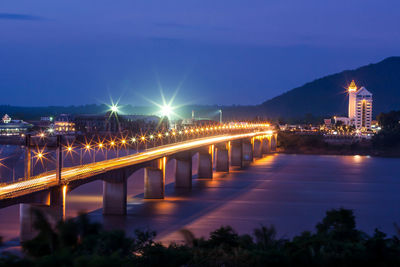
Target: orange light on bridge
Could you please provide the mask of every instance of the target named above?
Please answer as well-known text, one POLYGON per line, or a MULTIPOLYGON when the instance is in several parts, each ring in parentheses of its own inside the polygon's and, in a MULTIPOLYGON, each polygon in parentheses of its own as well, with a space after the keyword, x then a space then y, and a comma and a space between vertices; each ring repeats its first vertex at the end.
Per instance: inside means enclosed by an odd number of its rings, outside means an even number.
POLYGON ((122 144, 126 144, 126 140, 124 139, 122 139, 121 142, 122 144))
POLYGON ((139 139, 142 139, 140 140, 144 142, 146 138, 144 137, 146 136, 143 136, 139 139))

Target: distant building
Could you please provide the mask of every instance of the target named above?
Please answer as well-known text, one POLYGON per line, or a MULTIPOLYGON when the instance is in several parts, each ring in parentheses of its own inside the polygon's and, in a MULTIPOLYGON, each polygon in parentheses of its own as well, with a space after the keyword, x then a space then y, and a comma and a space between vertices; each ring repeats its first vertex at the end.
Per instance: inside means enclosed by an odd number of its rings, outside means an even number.
POLYGON ((154 131, 158 129, 168 129, 168 121, 164 121, 160 122, 160 118, 156 116, 136 115, 118 115, 107 113, 108 114, 96 115, 76 115, 74 121, 76 126, 76 130, 82 134, 93 133, 97 133, 101 134, 108 133, 115 133, 127 131, 130 132, 141 132, 154 131))
POLYGON ((41 117, 40 120, 43 121, 47 121, 52 122, 53 121, 53 117, 51 116, 43 116, 45 117, 41 117))
POLYGON ((347 117, 339 117, 335 116, 334 118, 335 122, 336 125, 339 121, 340 123, 341 121, 342 125, 350 125, 350 119, 347 117))
POLYGON ((18 135, 26 133, 33 125, 30 124, 21 120, 12 120, 10 116, 6 114, 2 117, 2 119, 0 123, 0 135, 18 135))
POLYGON ((53 129, 55 134, 71 134, 75 133, 75 124, 71 115, 67 114, 60 114, 55 118, 54 123, 53 129))
POLYGON ((328 128, 330 128, 332 126, 332 122, 331 119, 324 119, 324 125, 328 128))
POLYGON ((349 95, 349 99, 348 116, 350 121, 350 125, 354 125, 357 130, 365 131, 363 130, 371 130, 372 112, 372 94, 364 87, 358 88, 353 80, 348 88, 349 95))

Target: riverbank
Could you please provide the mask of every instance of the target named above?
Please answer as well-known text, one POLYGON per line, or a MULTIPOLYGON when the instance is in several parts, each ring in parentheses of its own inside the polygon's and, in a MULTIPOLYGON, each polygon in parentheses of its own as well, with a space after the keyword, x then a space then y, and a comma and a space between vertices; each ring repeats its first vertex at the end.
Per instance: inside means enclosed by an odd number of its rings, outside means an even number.
POLYGON ((295 154, 312 155, 316 155, 349 156, 357 156, 355 155, 363 156, 367 156, 389 158, 400 158, 400 151, 381 151, 367 150, 363 150, 353 149, 355 150, 343 149, 345 150, 339 149, 335 150, 335 149, 331 150, 315 148, 303 149, 286 149, 278 148, 276 153, 287 154, 295 154))
POLYGON ((280 132, 278 136, 278 146, 277 150, 279 153, 290 154, 319 155, 347 155, 351 156, 358 155, 396 158, 400 157, 400 148, 394 146, 392 147, 379 147, 370 140, 355 140, 351 142, 346 141, 341 143, 339 142, 332 143, 325 139, 323 135, 302 135, 280 132))

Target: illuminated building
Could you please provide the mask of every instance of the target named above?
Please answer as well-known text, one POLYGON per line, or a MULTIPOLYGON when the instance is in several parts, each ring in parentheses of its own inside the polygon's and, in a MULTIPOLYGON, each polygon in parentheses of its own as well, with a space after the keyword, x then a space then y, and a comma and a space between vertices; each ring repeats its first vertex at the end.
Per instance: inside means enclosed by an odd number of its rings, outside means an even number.
POLYGON ((352 125, 358 130, 371 130, 372 112, 372 94, 364 87, 357 88, 355 84, 354 79, 348 88, 349 95, 349 99, 348 116, 350 121, 350 125, 352 125))
POLYGON ((28 131, 33 125, 30 124, 21 120, 12 120, 10 116, 6 114, 5 114, 2 119, 0 123, 0 135, 19 135, 24 133, 28 131))
POLYGON ((54 132, 57 134, 71 134, 75 133, 75 124, 72 120, 71 116, 67 114, 59 114, 61 115, 57 116, 54 122, 54 132))

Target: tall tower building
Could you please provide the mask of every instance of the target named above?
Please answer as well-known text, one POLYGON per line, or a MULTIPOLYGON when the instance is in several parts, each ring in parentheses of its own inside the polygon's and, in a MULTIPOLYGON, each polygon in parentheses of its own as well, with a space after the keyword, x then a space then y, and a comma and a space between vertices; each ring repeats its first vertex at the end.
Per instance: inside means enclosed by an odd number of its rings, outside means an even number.
POLYGON ((372 94, 364 87, 358 88, 355 84, 354 79, 348 88, 349 96, 349 104, 348 113, 351 125, 355 126, 355 128, 362 131, 371 129, 372 113, 372 94))

